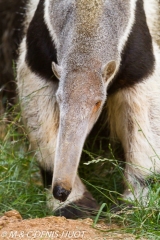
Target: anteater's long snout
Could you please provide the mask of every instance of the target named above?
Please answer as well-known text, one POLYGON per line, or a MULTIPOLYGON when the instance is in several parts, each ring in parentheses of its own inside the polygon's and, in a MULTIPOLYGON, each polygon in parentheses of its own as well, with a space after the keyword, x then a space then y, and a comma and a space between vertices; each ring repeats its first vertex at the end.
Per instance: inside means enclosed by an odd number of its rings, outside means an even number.
POLYGON ((76 124, 76 126, 72 123, 76 121, 69 121, 69 123, 60 125, 58 139, 55 156, 54 169, 52 186, 53 190, 53 197, 63 202, 66 201, 74 186, 77 173, 78 166, 87 132, 87 126, 88 126, 86 122, 81 122, 76 124))

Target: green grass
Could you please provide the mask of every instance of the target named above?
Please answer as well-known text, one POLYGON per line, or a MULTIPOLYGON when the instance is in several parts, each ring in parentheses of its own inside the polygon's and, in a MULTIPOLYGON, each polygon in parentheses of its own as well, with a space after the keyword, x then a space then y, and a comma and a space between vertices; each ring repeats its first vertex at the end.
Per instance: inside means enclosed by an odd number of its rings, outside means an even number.
POLYGON ((39 169, 35 160, 34 153, 29 152, 29 145, 26 137, 24 133, 22 125, 18 124, 19 117, 15 118, 13 122, 7 125, 7 132, 5 138, 0 143, 0 214, 6 211, 10 210, 15 209, 20 212, 23 217, 25 218, 44 217, 50 213, 46 207, 46 194, 41 183, 41 178, 39 173, 39 169))
MULTIPOLYGON (((86 142, 82 155, 82 158, 79 170, 80 175, 86 185, 101 206, 101 210, 95 221, 98 221, 100 216, 107 223, 116 223, 122 226, 122 231, 133 233, 138 238, 143 236, 147 239, 160 239, 160 175, 154 176, 154 180, 150 186, 150 200, 147 207, 145 207, 135 202, 133 209, 129 210, 124 207, 120 212, 116 214, 111 212, 110 209, 113 204, 118 204, 118 200, 121 199, 123 190, 123 167, 124 169, 123 153, 119 147, 113 152, 112 147, 107 137, 102 136, 103 134, 96 135, 94 130, 90 137, 86 142)), ((11 122, 7 124, 7 129, 5 137, 0 143, 0 216, 6 211, 13 209, 15 209, 20 212, 23 218, 27 218, 44 217, 53 214, 46 208, 46 193, 42 185, 38 167, 35 158, 35 154, 29 150, 29 145, 21 120, 20 115, 15 115, 11 122)))

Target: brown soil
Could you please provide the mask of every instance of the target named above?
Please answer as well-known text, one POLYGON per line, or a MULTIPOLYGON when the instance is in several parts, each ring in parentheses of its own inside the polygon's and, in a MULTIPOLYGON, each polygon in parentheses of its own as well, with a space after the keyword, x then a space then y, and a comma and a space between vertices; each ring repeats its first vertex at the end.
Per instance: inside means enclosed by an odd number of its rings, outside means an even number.
POLYGON ((23 220, 21 216, 17 211, 13 210, 5 213, 4 216, 0 217, 0 240, 12 239, 19 240, 31 240, 36 239, 41 240, 43 239, 48 240, 52 240, 52 239, 56 240, 60 239, 67 240, 65 239, 76 240, 74 239, 82 240, 80 239, 93 240, 117 239, 130 240, 135 239, 134 235, 120 233, 119 227, 115 225, 109 225, 102 223, 97 224, 96 229, 92 227, 93 222, 90 218, 83 220, 81 219, 77 220, 70 220, 63 217, 53 217, 55 216, 49 217, 23 220))

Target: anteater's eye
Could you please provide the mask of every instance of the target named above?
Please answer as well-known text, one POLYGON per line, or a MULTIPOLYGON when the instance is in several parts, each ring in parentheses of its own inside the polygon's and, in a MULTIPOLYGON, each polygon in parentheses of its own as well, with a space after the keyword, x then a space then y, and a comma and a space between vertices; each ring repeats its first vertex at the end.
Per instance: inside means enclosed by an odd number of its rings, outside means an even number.
POLYGON ((99 102, 96 102, 95 106, 98 108, 100 107, 101 103, 101 101, 97 101, 99 102))
POLYGON ((94 114, 96 112, 97 112, 101 105, 101 101, 97 101, 93 109, 94 114))

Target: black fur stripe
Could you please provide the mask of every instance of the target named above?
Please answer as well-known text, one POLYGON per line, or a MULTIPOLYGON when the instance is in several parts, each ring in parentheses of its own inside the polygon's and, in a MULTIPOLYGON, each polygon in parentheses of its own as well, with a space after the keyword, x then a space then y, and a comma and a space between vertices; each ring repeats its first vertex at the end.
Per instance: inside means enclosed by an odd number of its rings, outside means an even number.
POLYGON ((27 50, 26 61, 32 71, 44 78, 49 79, 56 80, 56 78, 53 74, 51 67, 52 60, 53 61, 57 63, 56 50, 56 49, 50 35, 46 25, 44 21, 44 1, 40 0, 37 9, 33 18, 29 26, 27 33, 27 50))
POLYGON ((147 78, 153 72, 155 59, 154 58, 152 46, 152 41, 146 21, 146 18, 144 10, 143 2, 142 0, 138 0, 137 3, 136 9, 135 22, 132 28, 130 35, 122 53, 122 57, 121 64, 119 71, 115 78, 113 80, 108 90, 108 94, 113 93, 119 89, 120 89, 132 86, 137 83, 143 81, 143 79, 147 78))

